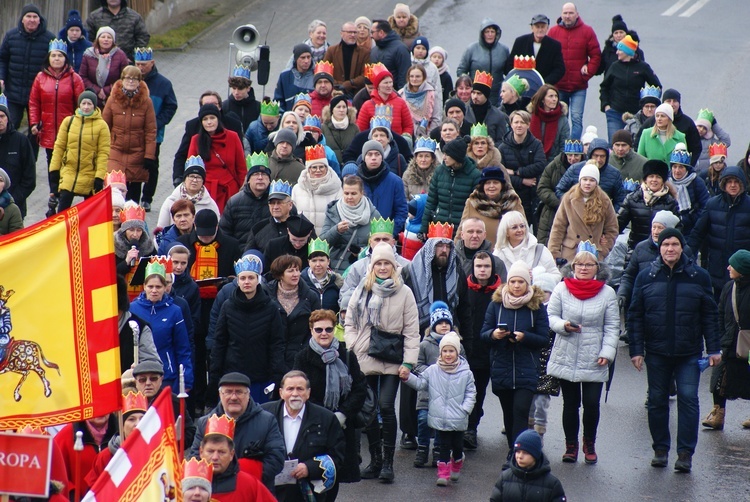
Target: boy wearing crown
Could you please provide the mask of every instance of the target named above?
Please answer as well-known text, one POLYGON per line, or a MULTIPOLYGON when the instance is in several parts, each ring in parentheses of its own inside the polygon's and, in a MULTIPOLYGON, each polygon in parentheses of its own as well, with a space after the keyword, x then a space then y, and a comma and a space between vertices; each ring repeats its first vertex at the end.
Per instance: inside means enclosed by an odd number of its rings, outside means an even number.
POLYGON ((260 102, 256 100, 252 85, 251 70, 248 66, 242 65, 237 65, 233 69, 231 74, 228 79, 228 85, 230 89, 229 97, 222 104, 222 108, 229 113, 233 113, 239 117, 243 126, 243 130, 246 131, 250 124, 260 116, 260 102))
POLYGON ((334 69, 333 64, 328 61, 320 61, 315 66, 313 79, 314 89, 310 94, 311 104, 311 114, 321 117, 323 108, 329 105, 333 96, 334 86, 334 80, 333 75, 334 69))
POLYGON ((466 120, 475 124, 484 124, 487 130, 488 136, 492 138, 496 145, 500 145, 507 130, 509 121, 507 115, 492 105, 489 99, 493 83, 493 78, 491 74, 477 70, 475 74, 472 86, 471 99, 469 106, 466 113, 466 120))

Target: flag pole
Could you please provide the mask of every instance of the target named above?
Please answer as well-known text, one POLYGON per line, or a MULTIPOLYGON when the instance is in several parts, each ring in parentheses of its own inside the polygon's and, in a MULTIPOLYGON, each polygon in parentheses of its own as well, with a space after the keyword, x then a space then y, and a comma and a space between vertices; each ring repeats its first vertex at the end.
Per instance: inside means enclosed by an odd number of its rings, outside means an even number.
POLYGON ((82 452, 84 448, 82 440, 83 432, 79 431, 75 433, 75 438, 76 437, 73 448, 75 452, 75 477, 74 481, 75 485, 74 494, 74 502, 80 502, 80 487, 79 482, 81 474, 81 458, 82 452))
POLYGON ((185 390, 184 373, 184 365, 180 363, 179 376, 179 392, 178 396, 180 404, 180 413, 179 436, 180 434, 179 448, 180 460, 184 459, 185 441, 185 401, 188 396, 185 390))
POLYGON ((134 361, 134 365, 137 365, 139 362, 139 345, 140 331, 140 327, 136 321, 130 320, 128 323, 131 330, 133 334, 133 339, 134 361))

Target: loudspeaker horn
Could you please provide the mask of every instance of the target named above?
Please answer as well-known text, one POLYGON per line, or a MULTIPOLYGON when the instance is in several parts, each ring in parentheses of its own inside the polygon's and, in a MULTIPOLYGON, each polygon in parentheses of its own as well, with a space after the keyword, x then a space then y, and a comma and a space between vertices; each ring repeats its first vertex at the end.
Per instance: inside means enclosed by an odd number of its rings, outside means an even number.
POLYGON ((259 46, 259 33, 253 24, 248 24, 237 27, 234 31, 232 37, 232 41, 239 51, 248 52, 252 52, 259 46))

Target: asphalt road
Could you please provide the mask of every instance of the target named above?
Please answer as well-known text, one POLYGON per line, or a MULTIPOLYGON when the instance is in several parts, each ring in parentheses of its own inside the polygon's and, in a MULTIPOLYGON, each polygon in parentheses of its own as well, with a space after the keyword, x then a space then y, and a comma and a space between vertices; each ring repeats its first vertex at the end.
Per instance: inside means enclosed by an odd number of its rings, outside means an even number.
MULTIPOLYGON (((618 353, 617 369, 608 404, 602 403, 598 442, 599 462, 596 466, 561 464, 564 441, 561 425, 561 398, 553 398, 544 449, 551 459, 553 473, 561 479, 570 500, 620 501, 625 500, 684 501, 726 500, 731 501, 750 500, 750 430, 743 430, 739 423, 750 416, 750 403, 729 402, 724 432, 701 431, 692 474, 679 476, 669 469, 653 469, 648 465, 652 454, 645 409, 645 373, 637 373, 630 364, 626 345, 618 353)), ((676 87, 682 94, 684 111, 694 118, 699 108, 712 108, 720 124, 732 135, 731 162, 743 156, 750 134, 744 126, 743 98, 750 71, 746 21, 750 12, 750 3, 725 0, 633 0, 615 7, 612 2, 597 0, 578 5, 582 19, 595 28, 601 42, 609 35, 612 15, 621 13, 630 28, 638 31, 646 57, 666 87, 676 87)), ((329 40, 337 44, 339 25, 364 13, 372 19, 389 15, 395 2, 380 0, 321 1, 257 0, 214 29, 185 52, 157 53, 158 70, 173 81, 180 107, 167 132, 161 152, 162 172, 155 201, 162 201, 171 191, 171 165, 186 121, 198 114, 197 98, 205 89, 214 89, 227 96, 228 43, 235 26, 252 22, 264 36, 274 12, 275 18, 268 36, 272 63, 271 80, 264 94, 272 94, 277 77, 289 57, 292 45, 305 40, 307 23, 317 17, 328 22, 329 40)), ((495 397, 489 394, 480 431, 480 450, 469 453, 459 485, 437 489, 434 470, 412 468, 413 451, 396 451, 396 482, 388 486, 372 480, 341 487, 339 501, 426 500, 487 500, 506 454, 505 437, 500 435, 502 411, 495 397)), ((554 20, 559 16, 563 1, 522 1, 488 2, 477 0, 429 0, 412 2, 412 11, 420 15, 423 32, 433 45, 442 45, 448 52, 448 63, 454 70, 465 47, 477 39, 480 20, 489 15, 502 26, 502 42, 511 47, 514 37, 528 32, 528 23, 533 14, 544 13, 554 20)), ((46 208, 47 192, 46 163, 39 159, 37 189, 29 201, 28 225, 42 219, 46 208)), ((592 79, 584 116, 585 125, 594 124, 604 136, 607 125, 598 107, 598 76, 592 79)), ((701 385, 701 417, 708 413, 711 406, 707 371, 701 385)), ((148 223, 153 228, 160 205, 154 204, 148 223)), ((672 431, 676 430, 676 403, 672 402, 672 431)), ((256 85, 256 96, 264 95, 256 85)), ((367 464, 366 447, 362 453, 367 464)))

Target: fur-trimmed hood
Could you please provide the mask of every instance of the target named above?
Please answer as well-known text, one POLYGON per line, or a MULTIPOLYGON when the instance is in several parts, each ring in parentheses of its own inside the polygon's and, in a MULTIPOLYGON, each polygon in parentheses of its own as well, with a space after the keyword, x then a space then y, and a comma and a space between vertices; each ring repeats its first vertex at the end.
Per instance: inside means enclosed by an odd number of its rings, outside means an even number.
MULTIPOLYGON (((598 270, 597 274, 595 278, 596 280, 608 282, 611 277, 611 270, 609 266, 602 261, 598 261, 598 270)), ((563 278, 574 278, 573 274, 572 265, 569 263, 560 268, 563 278)))
POLYGON ((402 38, 411 38, 416 36, 419 32, 419 20, 415 15, 411 14, 407 26, 404 28, 399 28, 396 24, 395 19, 393 15, 388 16, 388 21, 393 30, 402 38))
MULTIPOLYGON (((526 305, 530 310, 538 310, 543 303, 544 299, 544 291, 537 286, 530 286, 534 292, 532 297, 526 305)), ((496 303, 502 303, 502 295, 504 290, 507 286, 507 283, 500 288, 496 289, 492 296, 492 301, 496 303)))
MULTIPOLYGON (((332 117, 332 113, 329 106, 325 106, 322 110, 321 115, 321 122, 324 124, 330 122, 332 117)), ((350 124, 356 125, 357 112, 356 108, 352 106, 348 106, 347 111, 347 115, 350 124)))
POLYGON ((141 107, 146 101, 150 99, 150 95, 148 87, 145 82, 141 80, 139 83, 139 87, 138 91, 131 100, 122 90, 122 81, 119 80, 114 83, 109 99, 115 100, 115 103, 122 107, 126 107, 131 106, 137 108, 141 107))

